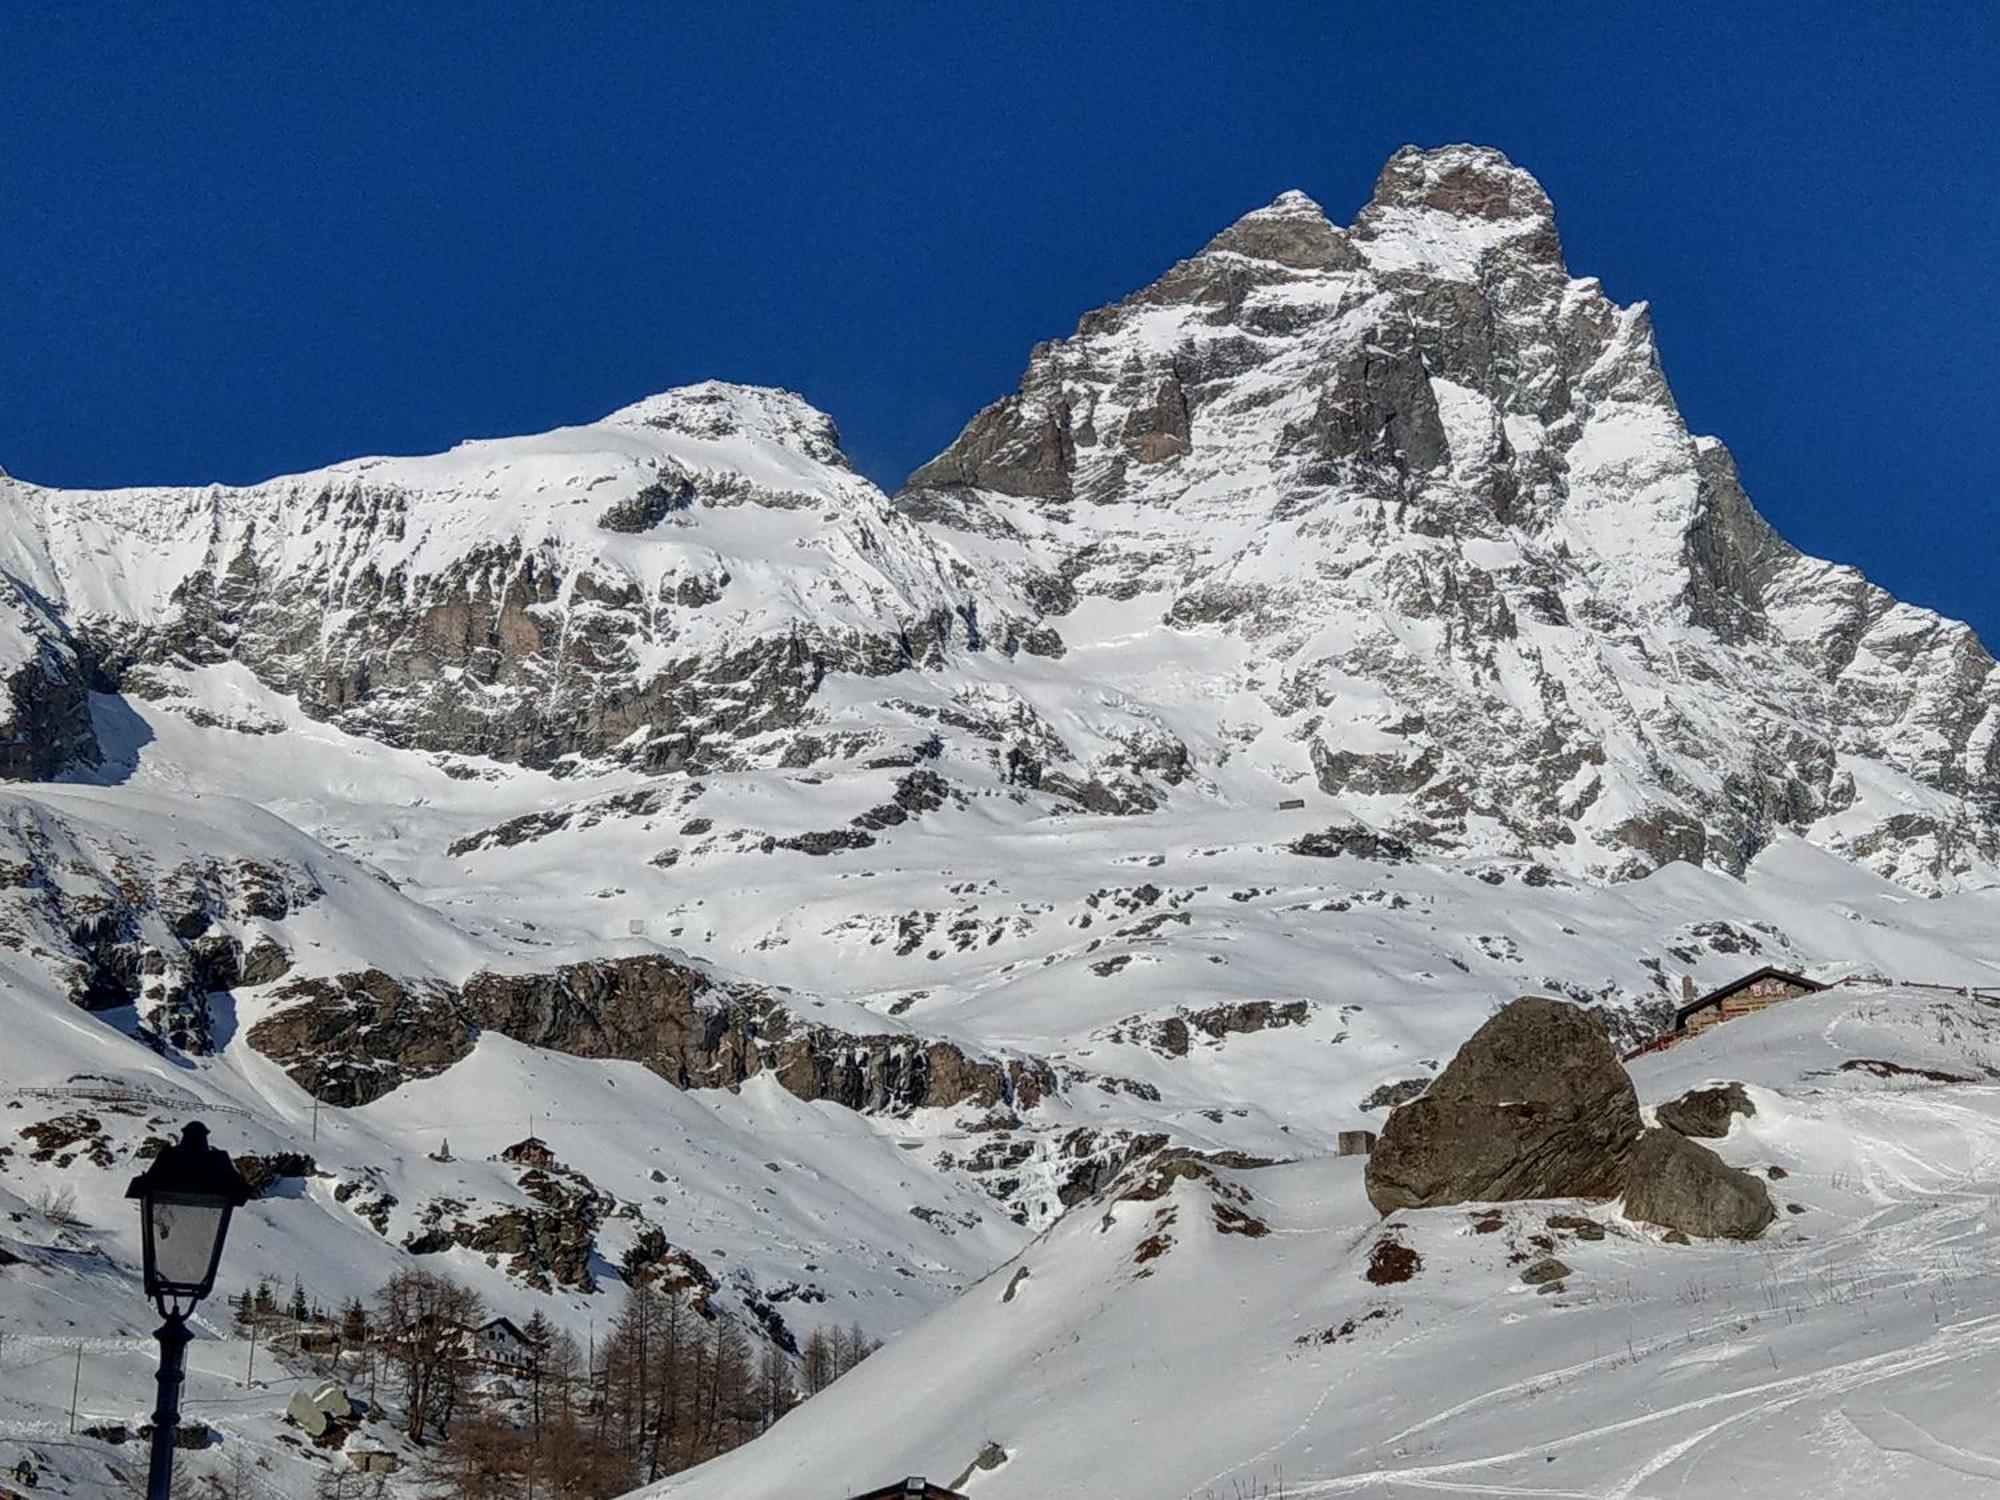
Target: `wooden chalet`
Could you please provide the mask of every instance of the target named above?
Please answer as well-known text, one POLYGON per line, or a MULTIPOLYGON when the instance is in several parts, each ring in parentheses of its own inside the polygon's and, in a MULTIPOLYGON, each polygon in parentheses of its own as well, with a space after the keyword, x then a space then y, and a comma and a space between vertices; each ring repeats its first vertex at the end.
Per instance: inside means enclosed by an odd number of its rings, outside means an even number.
POLYGON ((1679 1007, 1676 1012, 1673 1031, 1676 1036, 1690 1035, 1722 1022, 1754 1013, 1799 996, 1823 991, 1827 986, 1793 972, 1766 966, 1679 1007))

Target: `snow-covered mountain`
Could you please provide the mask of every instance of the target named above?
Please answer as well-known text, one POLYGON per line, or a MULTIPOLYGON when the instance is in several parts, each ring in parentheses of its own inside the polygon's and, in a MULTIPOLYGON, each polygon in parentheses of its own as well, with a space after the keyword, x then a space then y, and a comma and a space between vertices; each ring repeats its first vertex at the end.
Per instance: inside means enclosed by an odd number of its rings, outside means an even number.
MULTIPOLYGON (((122 1186, 148 1141, 197 1108, 234 1148, 285 1166, 224 1279, 307 1270, 324 1300, 366 1293, 411 1259, 450 1269, 502 1310, 587 1328, 615 1307, 621 1259, 673 1257, 710 1309, 784 1348, 822 1324, 899 1334, 1030 1245, 1079 1242, 1103 1192, 1164 1146, 1313 1178, 1339 1131, 1376 1125, 1500 1000, 1534 989, 1600 1006, 1617 1035, 1643 1036, 1682 993, 1765 963, 1965 984, 2000 968, 2000 671, 1971 633, 1787 546, 1754 511, 1721 444, 1684 430, 1644 317, 1568 274, 1541 188, 1494 151, 1400 151, 1349 229, 1291 192, 1031 358, 1025 378, 892 499, 848 467, 830 421, 790 393, 712 383, 663 394, 584 426, 226 488, 58 492, 0 476, 0 970, 9 1025, 0 1178, 56 1276, 63 1234, 132 1258, 122 1186), (68 1187, 82 1226, 41 1224, 35 1201, 68 1187)), ((33 1295, 0 1263, 0 1327, 33 1295)))
MULTIPOLYGON (((847 467, 829 420, 789 393, 712 384, 667 393, 585 426, 526 439, 473 442, 431 459, 367 459, 244 489, 61 493, 8 484, 6 556, 16 594, 66 630, 96 671, 119 682, 154 665, 235 661, 315 715, 379 740, 542 767, 586 759, 670 771, 733 759, 733 744, 794 726, 820 678, 831 672, 881 674, 940 652, 972 597, 960 565, 847 467)), ((10 659, 25 663, 36 622, 24 620, 10 659)))
POLYGON ((1200 771, 1234 753, 1309 783, 1373 826, 1430 849, 1528 855, 1594 878, 1628 878, 1677 859, 1738 871, 1782 829, 1798 832, 1925 891, 1991 882, 1999 849, 2000 673, 1968 628, 1893 601, 1853 571, 1800 556, 1756 515, 1720 442, 1689 435, 1666 385, 1644 305, 1622 309, 1564 267, 1551 206, 1534 179, 1491 150, 1399 151, 1350 230, 1295 192, 1246 217, 1152 285, 1034 352, 1020 391, 982 412, 945 454, 915 474, 900 503, 943 530, 986 576, 1015 578, 1077 646, 1114 643, 1117 660, 1152 652, 1171 662, 1170 680, 1127 675, 1128 692, 1183 709, 1200 771))

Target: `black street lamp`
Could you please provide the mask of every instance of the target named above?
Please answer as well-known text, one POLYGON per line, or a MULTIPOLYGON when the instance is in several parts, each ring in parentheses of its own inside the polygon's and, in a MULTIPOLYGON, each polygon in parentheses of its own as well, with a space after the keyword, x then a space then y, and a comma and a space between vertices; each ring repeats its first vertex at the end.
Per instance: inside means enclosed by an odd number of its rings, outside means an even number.
POLYGON ((153 1419, 147 1500, 169 1500, 186 1348, 192 1337, 185 1324, 195 1305, 212 1290, 231 1213, 252 1195, 227 1153, 208 1145, 208 1128, 198 1121, 185 1126, 181 1141, 164 1149, 130 1185, 126 1197, 139 1200, 142 1215, 144 1287, 165 1321, 155 1333, 161 1349, 157 1404, 153 1419))

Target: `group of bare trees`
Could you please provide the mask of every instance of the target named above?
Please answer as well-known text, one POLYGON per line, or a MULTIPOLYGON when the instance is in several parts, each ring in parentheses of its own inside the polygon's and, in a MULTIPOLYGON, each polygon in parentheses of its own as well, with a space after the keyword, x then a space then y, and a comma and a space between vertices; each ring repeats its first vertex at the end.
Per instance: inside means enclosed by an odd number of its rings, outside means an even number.
POLYGON ((773 1342, 751 1340, 737 1323, 714 1313, 656 1272, 633 1271, 619 1316, 606 1337, 583 1346, 539 1313, 522 1329, 533 1361, 504 1372, 482 1363, 472 1337, 487 1316, 477 1293, 429 1270, 408 1269, 391 1278, 368 1306, 353 1302, 324 1324, 334 1363, 351 1374, 366 1373, 371 1401, 378 1386, 401 1398, 403 1431, 430 1449, 423 1476, 437 1500, 602 1500, 708 1459, 756 1437, 799 1401, 825 1388, 874 1350, 858 1327, 812 1334, 795 1362, 773 1342))
POLYGON ((844 1329, 836 1329, 830 1333, 817 1329, 810 1335, 801 1352, 801 1378, 804 1396, 816 1395, 873 1353, 879 1344, 868 1339, 857 1324, 844 1329))
POLYGON ((631 1281, 622 1313, 611 1331, 600 1372, 596 1418, 602 1439, 630 1460, 640 1480, 649 1481, 717 1455, 754 1437, 782 1416, 797 1401, 789 1361, 775 1345, 766 1344, 754 1360, 748 1340, 738 1327, 721 1318, 704 1319, 687 1300, 664 1289, 656 1278, 642 1275, 631 1281))
POLYGON ((382 1351, 403 1395, 407 1436, 419 1444, 434 1433, 447 1432, 464 1402, 477 1374, 472 1334, 486 1319, 479 1295, 444 1277, 422 1270, 399 1271, 377 1294, 373 1320, 373 1344, 382 1351))

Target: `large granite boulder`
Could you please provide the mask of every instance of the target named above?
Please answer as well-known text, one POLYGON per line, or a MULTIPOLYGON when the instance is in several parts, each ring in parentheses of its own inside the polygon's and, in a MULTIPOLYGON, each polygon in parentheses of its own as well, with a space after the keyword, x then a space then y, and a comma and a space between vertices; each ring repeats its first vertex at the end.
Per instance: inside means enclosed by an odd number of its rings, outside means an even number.
POLYGON ((1776 1217, 1776 1211, 1763 1181, 1725 1163, 1715 1153, 1673 1130, 1657 1128, 1646 1131, 1631 1154, 1625 1198, 1626 1217, 1695 1237, 1745 1240, 1757 1237, 1776 1217))
POLYGON ((1659 1124, 1684 1136, 1718 1140, 1726 1136, 1736 1115, 1751 1116, 1755 1114, 1755 1107, 1741 1084, 1733 1082, 1722 1086, 1690 1090, 1678 1099, 1661 1104, 1655 1112, 1659 1124))
POLYGON ((1626 1159, 1643 1128, 1633 1087, 1604 1030, 1590 1014, 1575 1005, 1540 997, 1523 997, 1503 1008, 1473 1035, 1422 1097, 1393 1110, 1367 1167, 1366 1184, 1371 1203, 1384 1214, 1405 1208, 1515 1199, 1616 1197, 1624 1187, 1626 1159))

